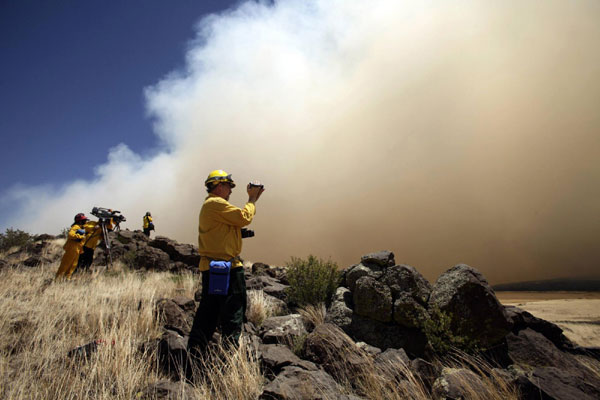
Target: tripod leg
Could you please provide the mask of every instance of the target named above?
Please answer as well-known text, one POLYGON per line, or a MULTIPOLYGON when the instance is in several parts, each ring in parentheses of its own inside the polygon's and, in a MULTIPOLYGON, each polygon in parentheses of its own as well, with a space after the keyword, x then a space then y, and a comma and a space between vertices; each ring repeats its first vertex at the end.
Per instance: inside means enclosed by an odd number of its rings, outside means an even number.
POLYGON ((108 270, 108 267, 112 267, 112 257, 110 249, 110 244, 108 240, 108 231, 105 224, 102 224, 102 228, 103 238, 105 245, 106 251, 108 255, 109 262, 107 266, 108 270))

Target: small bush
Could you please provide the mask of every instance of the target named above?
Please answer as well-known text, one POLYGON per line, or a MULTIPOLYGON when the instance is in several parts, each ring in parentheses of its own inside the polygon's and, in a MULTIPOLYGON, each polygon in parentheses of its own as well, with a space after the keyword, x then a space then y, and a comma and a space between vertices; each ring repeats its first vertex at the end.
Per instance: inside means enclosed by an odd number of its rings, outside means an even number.
POLYGON ((452 350, 459 350, 470 354, 474 354, 481 350, 478 346, 476 342, 466 337, 453 334, 451 327, 451 315, 447 314, 436 307, 430 310, 431 318, 425 321, 424 326, 424 331, 427 337, 429 343, 438 354, 444 355, 448 353, 452 350))
POLYGON ((8 250, 12 247, 20 247, 24 246, 33 241, 33 236, 28 233, 18 229, 7 228, 5 233, 3 234, 0 233, 0 251, 4 251, 8 250))
POLYGON ((339 274, 337 264, 331 261, 326 261, 319 259, 312 255, 309 255, 307 260, 292 257, 291 261, 286 264, 287 270, 287 276, 290 286, 288 290, 288 304, 297 306, 316 305, 320 303, 329 304, 339 282, 339 274))

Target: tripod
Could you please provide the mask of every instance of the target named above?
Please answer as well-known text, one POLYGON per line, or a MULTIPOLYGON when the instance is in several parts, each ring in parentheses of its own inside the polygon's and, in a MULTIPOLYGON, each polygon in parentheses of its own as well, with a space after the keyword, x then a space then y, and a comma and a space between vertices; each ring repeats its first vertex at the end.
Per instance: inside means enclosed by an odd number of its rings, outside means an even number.
MULTIPOLYGON (((108 239, 108 231, 107 224, 111 221, 106 219, 102 218, 98 221, 101 227, 103 241, 106 252, 108 255, 108 259, 109 261, 107 265, 107 269, 112 266, 112 262, 111 247, 110 243, 108 239)), ((120 231, 120 224, 121 220, 117 219, 115 223, 114 218, 113 220, 114 226, 113 231, 120 231)))

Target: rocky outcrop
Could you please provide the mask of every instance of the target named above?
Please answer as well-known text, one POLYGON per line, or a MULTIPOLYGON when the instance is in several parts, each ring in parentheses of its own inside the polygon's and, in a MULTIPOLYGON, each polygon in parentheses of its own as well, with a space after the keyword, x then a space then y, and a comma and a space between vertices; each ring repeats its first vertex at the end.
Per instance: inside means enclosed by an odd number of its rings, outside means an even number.
MULTIPOLYGON (((483 348, 489 348, 501 342, 510 330, 511 325, 503 305, 501 305, 487 281, 476 269, 464 264, 458 264, 440 276, 433 286, 428 303, 428 308, 433 311, 438 311, 450 317, 450 328, 453 335, 466 338, 474 345, 483 348)), ((433 312, 431 318, 439 318, 440 314, 433 312)))

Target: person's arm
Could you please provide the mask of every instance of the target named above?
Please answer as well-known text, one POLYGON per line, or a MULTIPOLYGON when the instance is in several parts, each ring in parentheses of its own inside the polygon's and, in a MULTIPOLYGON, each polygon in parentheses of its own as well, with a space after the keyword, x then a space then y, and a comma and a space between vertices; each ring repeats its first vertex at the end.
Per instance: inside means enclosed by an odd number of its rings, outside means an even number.
POLYGON ((254 203, 248 202, 243 208, 239 208, 228 203, 228 202, 224 200, 222 201, 216 201, 212 204, 213 210, 213 217, 219 221, 228 225, 237 226, 241 228, 250 224, 255 214, 256 209, 254 203))
POLYGON ((85 238, 85 234, 78 233, 79 230, 83 230, 81 226, 77 225, 73 225, 70 229, 68 234, 68 238, 74 241, 80 241, 84 239, 85 238))

